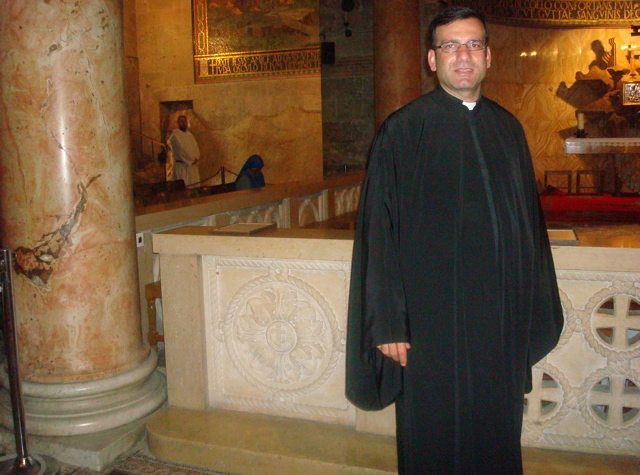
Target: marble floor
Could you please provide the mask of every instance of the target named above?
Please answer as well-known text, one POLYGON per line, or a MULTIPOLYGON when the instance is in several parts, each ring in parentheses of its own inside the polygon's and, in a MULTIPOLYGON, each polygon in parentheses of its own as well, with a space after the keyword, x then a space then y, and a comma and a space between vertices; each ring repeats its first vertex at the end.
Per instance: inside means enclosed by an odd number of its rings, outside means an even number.
MULTIPOLYGON (((523 448, 524 475, 629 475, 640 474, 640 457, 602 455, 528 448, 523 448)), ((155 475, 220 474, 225 473, 195 468, 192 472, 188 466, 178 466, 156 459, 148 448, 147 441, 143 440, 126 454, 122 455, 119 459, 101 472, 98 472, 69 465, 61 464, 60 475, 85 475, 106 474, 155 475)), ((255 471, 250 473, 262 473, 257 466, 255 471)), ((292 473, 284 471, 282 473, 292 473)))
POLYGON ((525 475, 624 475, 640 474, 640 457, 603 455, 529 448, 523 448, 523 462, 525 475))

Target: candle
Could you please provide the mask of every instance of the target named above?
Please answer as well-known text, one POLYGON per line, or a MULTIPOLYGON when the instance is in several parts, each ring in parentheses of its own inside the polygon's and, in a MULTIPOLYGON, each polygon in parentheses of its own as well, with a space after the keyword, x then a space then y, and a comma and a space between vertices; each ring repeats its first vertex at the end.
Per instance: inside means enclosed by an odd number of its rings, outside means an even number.
POLYGON ((578 130, 584 130, 584 115, 583 113, 579 113, 577 114, 578 126, 578 130))

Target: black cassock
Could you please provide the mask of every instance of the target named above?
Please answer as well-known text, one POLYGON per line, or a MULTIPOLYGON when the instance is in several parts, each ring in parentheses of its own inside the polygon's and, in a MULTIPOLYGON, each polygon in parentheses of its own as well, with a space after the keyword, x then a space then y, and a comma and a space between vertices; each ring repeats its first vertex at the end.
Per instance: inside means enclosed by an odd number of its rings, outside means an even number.
POLYGON ((362 409, 378 410, 396 401, 399 473, 516 474, 522 472, 520 441, 525 390, 530 390, 531 367, 555 347, 562 329, 563 317, 548 238, 536 188, 531 159, 523 129, 513 115, 484 96, 471 111, 460 101, 439 88, 390 115, 381 128, 372 147, 360 206, 353 257, 348 324, 346 393, 349 400, 362 409), (392 342, 411 342, 405 369, 382 355, 375 346, 392 342))

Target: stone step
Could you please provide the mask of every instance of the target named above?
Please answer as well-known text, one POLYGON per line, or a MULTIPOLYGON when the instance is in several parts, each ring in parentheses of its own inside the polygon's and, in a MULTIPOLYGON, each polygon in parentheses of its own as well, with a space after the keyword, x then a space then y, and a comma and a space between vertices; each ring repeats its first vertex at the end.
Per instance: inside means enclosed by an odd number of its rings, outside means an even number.
POLYGON ((147 421, 147 436, 151 453, 162 460, 236 474, 292 475, 369 474, 397 474, 397 463, 395 437, 358 432, 352 427, 304 420, 223 410, 195 411, 168 406, 158 411, 147 421))

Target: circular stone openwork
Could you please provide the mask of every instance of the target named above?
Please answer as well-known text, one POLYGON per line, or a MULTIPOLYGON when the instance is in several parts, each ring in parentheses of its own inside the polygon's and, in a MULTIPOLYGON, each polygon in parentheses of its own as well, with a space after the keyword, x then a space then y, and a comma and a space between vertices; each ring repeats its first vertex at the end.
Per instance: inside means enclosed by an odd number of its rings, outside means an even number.
MULTIPOLYGON (((598 313, 605 302, 613 301, 615 307, 615 301, 622 296, 626 297, 630 301, 640 302, 640 290, 634 286, 619 284, 611 287, 602 289, 593 295, 585 307, 584 335, 588 344, 599 354, 614 361, 629 361, 640 356, 640 344, 637 342, 626 348, 620 344, 615 346, 611 343, 604 340, 598 330, 598 313)), ((615 326, 615 320, 619 318, 628 318, 630 315, 620 315, 616 316, 612 310, 611 323, 606 326, 615 326)), ((615 338, 623 339, 627 336, 619 332, 615 338)))
POLYGON ((304 281, 292 276, 275 273, 252 280, 241 288, 231 301, 223 327, 226 345, 233 364, 240 374, 253 386, 262 391, 286 393, 292 396, 312 393, 333 374, 338 360, 339 334, 336 318, 329 305, 320 293, 304 281))
POLYGON ((569 340, 573 334, 578 328, 579 321, 577 320, 576 313, 573 303, 567 293, 560 289, 559 292, 565 323, 557 345, 556 346, 555 350, 562 348, 569 340))
POLYGON ((584 396, 580 398, 578 408, 584 421, 595 430, 600 431, 604 429, 618 439, 633 438, 640 427, 640 416, 637 415, 640 408, 640 391, 636 388, 640 387, 640 373, 620 366, 612 366, 597 370, 586 378, 582 385, 580 392, 584 396), (602 384, 606 379, 610 383, 606 385, 602 384), (627 386, 626 381, 630 382, 632 386, 627 386))

